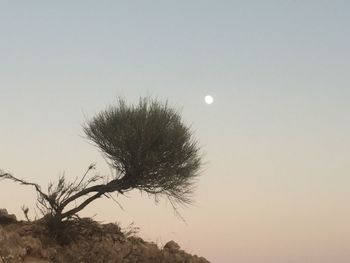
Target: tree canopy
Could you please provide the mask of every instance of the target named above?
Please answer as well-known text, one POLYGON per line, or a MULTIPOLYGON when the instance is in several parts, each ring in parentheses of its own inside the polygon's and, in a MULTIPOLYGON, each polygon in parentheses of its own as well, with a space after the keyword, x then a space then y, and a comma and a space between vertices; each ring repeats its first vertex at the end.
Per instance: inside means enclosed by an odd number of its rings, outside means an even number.
POLYGON ((88 138, 97 145, 111 162, 112 166, 118 171, 120 177, 113 180, 119 185, 121 191, 127 191, 131 189, 138 189, 151 194, 164 195, 177 202, 189 204, 195 178, 198 174, 201 163, 198 144, 194 139, 190 128, 183 123, 180 115, 175 109, 168 107, 167 103, 162 104, 157 101, 148 99, 141 99, 138 105, 128 106, 121 98, 116 106, 112 106, 96 115, 93 119, 84 126, 84 130, 88 138))

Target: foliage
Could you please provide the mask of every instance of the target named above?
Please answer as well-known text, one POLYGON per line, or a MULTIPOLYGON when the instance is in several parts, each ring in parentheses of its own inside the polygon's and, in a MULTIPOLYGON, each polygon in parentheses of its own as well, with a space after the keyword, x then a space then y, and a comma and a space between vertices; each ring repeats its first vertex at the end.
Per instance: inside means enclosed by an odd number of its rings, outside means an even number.
POLYGON ((120 190, 138 189, 151 194, 164 195, 175 202, 184 203, 190 203, 190 196, 192 192, 193 180, 198 174, 200 163, 199 149, 196 142, 192 138, 192 134, 189 128, 184 125, 178 112, 156 101, 148 99, 142 99, 137 106, 127 106, 123 100, 119 100, 119 104, 100 113, 83 128, 86 134, 103 152, 111 162, 112 166, 119 172, 120 177, 115 180, 120 186, 120 190))

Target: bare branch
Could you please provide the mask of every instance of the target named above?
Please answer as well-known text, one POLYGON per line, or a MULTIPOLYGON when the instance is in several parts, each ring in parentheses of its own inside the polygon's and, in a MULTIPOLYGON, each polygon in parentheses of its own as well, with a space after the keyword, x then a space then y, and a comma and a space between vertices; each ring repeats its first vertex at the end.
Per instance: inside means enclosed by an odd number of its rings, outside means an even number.
POLYGON ((49 199, 48 195, 47 195, 41 191, 41 187, 37 184, 29 182, 27 182, 21 179, 17 178, 12 175, 8 173, 2 173, 4 174, 0 174, 0 179, 8 179, 21 184, 26 185, 34 186, 36 190, 41 196, 47 200, 49 200, 49 199))

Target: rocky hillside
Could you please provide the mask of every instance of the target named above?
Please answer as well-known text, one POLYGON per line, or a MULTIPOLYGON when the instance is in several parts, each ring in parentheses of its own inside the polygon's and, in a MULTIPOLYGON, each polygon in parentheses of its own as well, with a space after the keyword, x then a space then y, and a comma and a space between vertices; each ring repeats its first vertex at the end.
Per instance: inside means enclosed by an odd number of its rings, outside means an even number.
POLYGON ((189 254, 182 250, 176 242, 170 240, 163 248, 159 248, 156 244, 145 241, 138 237, 130 235, 122 231, 118 225, 114 224, 100 224, 88 218, 72 221, 67 228, 67 232, 63 235, 67 238, 59 243, 55 240, 49 237, 45 224, 41 221, 27 222, 21 221, 17 221, 15 215, 9 215, 5 209, 0 209, 0 263, 15 263, 19 262, 32 263, 42 263, 57 262, 72 263, 76 262, 93 263, 115 262, 136 263, 206 263, 210 262, 204 258, 189 254))

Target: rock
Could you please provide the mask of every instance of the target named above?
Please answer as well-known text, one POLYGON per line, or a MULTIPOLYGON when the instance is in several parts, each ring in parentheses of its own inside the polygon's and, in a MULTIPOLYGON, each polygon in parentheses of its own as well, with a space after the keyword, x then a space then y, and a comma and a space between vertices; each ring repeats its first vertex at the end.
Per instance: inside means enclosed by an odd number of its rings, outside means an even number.
POLYGON ((180 247, 176 242, 171 240, 172 241, 167 242, 164 247, 164 249, 168 249, 169 251, 174 252, 180 249, 180 247))
POLYGON ((199 262, 208 263, 210 263, 207 259, 203 257, 199 257, 199 262))
POLYGON ((54 248, 52 248, 48 247, 50 248, 43 249, 40 251, 41 257, 47 259, 51 259, 55 258, 55 257, 57 253, 56 249, 54 248))
POLYGON ((34 256, 39 256, 41 255, 41 251, 43 250, 41 242, 38 238, 36 238, 29 236, 24 236, 22 239, 23 244, 27 252, 27 254, 34 256))
POLYGON ((19 235, 15 232, 8 232, 3 228, 0 227, 0 256, 4 262, 21 262, 20 259, 23 258, 26 254, 26 250, 23 245, 23 243, 19 235))
POLYGON ((0 225, 4 225, 11 224, 17 222, 16 216, 12 214, 8 214, 7 210, 5 209, 0 209, 0 225))
POLYGON ((25 263, 50 263, 53 261, 47 261, 49 260, 42 259, 35 257, 25 257, 23 261, 25 263))
MULTIPOLYGON (((206 259, 186 253, 180 247, 175 241, 170 241, 165 245, 163 249, 159 249, 155 243, 147 242, 138 237, 132 236, 127 237, 121 232, 117 226, 109 225, 103 225, 99 231, 96 230, 96 222, 83 224, 83 231, 76 231, 74 227, 82 228, 81 224, 71 222, 71 227, 74 238, 67 244, 62 246, 49 236, 47 230, 44 226, 42 221, 35 222, 18 222, 14 224, 4 226, 0 226, 0 263, 47 263, 51 262, 64 263, 68 262, 72 263, 91 262, 122 263, 210 263, 206 259)), ((3 210, 1 214, 5 214, 3 210)))

